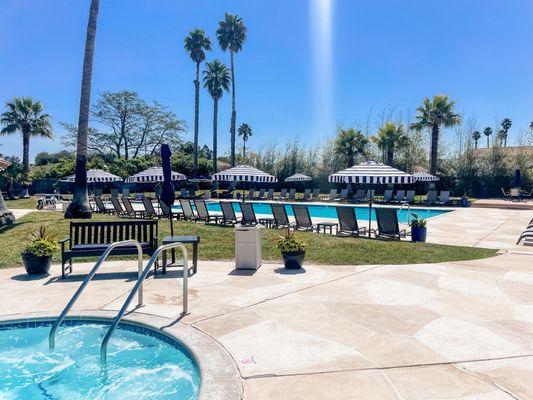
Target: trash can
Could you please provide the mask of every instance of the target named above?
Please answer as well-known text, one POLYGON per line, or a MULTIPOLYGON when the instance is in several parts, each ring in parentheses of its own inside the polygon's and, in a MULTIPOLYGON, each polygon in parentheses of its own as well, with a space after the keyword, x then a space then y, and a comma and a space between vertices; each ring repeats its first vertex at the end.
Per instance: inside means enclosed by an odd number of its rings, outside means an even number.
POLYGON ((258 269, 262 263, 261 240, 261 228, 258 226, 248 226, 236 225, 235 230, 235 251, 236 269, 258 269))

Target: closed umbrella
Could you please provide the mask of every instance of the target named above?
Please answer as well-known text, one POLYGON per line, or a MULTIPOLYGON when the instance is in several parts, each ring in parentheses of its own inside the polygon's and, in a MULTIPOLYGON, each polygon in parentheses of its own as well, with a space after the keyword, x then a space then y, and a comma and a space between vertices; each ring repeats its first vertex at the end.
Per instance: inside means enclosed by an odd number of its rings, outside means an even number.
MULTIPOLYGON (((333 174, 328 177, 329 182, 340 183, 369 184, 373 185, 384 184, 412 184, 415 180, 413 176, 405 172, 373 160, 369 160, 333 174)), ((372 204, 373 200, 373 194, 371 191, 371 196, 369 202, 369 231, 368 235, 370 238, 372 204)))
POLYGON ((521 173, 520 169, 516 169, 515 174, 514 183, 514 187, 516 188, 520 188, 521 186, 521 173))
MULTIPOLYGON (((276 177, 265 172, 250 166, 246 165, 240 165, 228 169, 212 175, 212 179, 215 181, 238 182, 262 182, 277 182, 276 177)), ((244 192, 245 188, 243 186, 243 201, 244 199, 244 192)))

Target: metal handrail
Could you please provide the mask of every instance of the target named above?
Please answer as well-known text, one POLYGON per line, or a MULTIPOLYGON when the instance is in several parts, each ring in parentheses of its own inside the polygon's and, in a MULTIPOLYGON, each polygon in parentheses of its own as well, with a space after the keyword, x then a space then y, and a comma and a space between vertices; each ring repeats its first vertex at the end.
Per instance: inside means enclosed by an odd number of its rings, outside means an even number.
POLYGON ((183 308, 182 315, 187 314, 188 302, 188 263, 187 250, 183 243, 179 242, 175 242, 160 246, 151 257, 137 281, 137 282, 127 298, 119 312, 115 318, 103 339, 100 351, 101 358, 101 362, 105 364, 107 360, 107 346, 110 339, 117 326, 120 322, 136 293, 142 286, 143 282, 147 276, 152 266, 162 251, 179 247, 183 253, 183 308))
POLYGON ((408 211, 407 219, 407 223, 409 226, 411 219, 411 211, 410 204, 407 202, 403 202, 402 204, 401 202, 400 208, 398 212, 401 212, 404 208, 404 206, 406 206, 408 211))
MULTIPOLYGON (((58 328, 87 285, 94 276, 99 268, 110 254, 112 250, 118 247, 130 245, 136 245, 138 252, 138 276, 140 276, 142 272, 142 258, 143 256, 141 244, 136 240, 133 239, 111 243, 100 257, 92 269, 86 277, 67 305, 53 325, 49 334, 49 348, 54 350, 55 344, 55 336, 58 328)), ((142 292, 142 286, 139 292, 138 302, 142 306, 143 299, 142 292)))

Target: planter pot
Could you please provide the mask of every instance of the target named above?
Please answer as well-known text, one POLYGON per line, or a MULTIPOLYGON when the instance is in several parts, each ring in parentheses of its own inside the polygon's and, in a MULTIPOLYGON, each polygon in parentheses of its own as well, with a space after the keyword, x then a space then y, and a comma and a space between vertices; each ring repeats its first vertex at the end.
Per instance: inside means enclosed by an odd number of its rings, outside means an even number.
POLYGON ((411 232, 412 242, 426 242, 427 227, 412 227, 411 232))
POLYGON ((299 250, 301 251, 283 252, 282 251, 282 256, 285 267, 285 268, 290 269, 298 269, 302 267, 304 261, 305 255, 305 250, 299 250))
POLYGON ((36 274, 45 274, 49 272, 52 257, 48 256, 40 257, 33 254, 27 253, 29 254, 22 254, 23 263, 27 273, 31 275, 36 274))

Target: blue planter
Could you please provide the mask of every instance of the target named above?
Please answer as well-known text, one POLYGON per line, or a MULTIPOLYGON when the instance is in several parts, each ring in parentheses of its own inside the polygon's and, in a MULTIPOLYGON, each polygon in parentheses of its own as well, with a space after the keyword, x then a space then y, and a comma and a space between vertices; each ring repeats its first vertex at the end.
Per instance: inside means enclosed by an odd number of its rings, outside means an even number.
POLYGON ((411 232, 412 243, 413 242, 426 242, 427 227, 412 227, 411 232))

